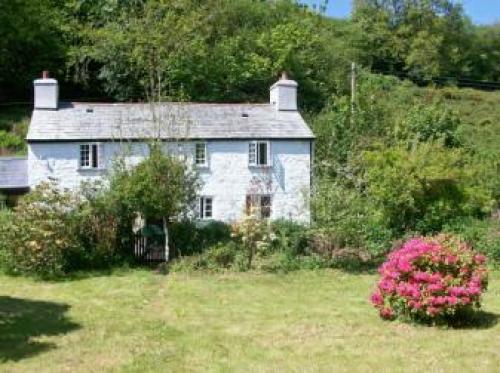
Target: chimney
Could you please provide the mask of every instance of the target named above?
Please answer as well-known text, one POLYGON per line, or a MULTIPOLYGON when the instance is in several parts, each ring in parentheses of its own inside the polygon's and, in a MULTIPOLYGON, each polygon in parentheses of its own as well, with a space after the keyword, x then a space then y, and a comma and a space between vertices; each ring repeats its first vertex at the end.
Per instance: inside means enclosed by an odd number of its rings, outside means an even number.
POLYGON ((49 74, 48 71, 43 71, 42 78, 34 80, 34 109, 51 110, 57 110, 58 104, 59 89, 57 80, 49 78, 49 74))
POLYGON ((274 106, 277 111, 297 111, 297 91, 298 85, 296 81, 289 79, 286 72, 283 72, 281 78, 275 83, 271 86, 270 91, 270 103, 274 106))

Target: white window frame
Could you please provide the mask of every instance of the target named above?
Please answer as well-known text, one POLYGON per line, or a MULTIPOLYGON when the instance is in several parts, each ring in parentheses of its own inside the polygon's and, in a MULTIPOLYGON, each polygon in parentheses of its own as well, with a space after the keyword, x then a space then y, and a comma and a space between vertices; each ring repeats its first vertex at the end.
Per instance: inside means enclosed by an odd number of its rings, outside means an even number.
POLYGON ((205 142, 197 142, 195 143, 194 156, 194 163, 196 167, 205 168, 203 167, 208 167, 208 154, 207 143, 205 142), (203 148, 203 162, 199 162, 198 155, 198 147, 199 147, 202 146, 203 148))
POLYGON ((262 141, 263 140, 256 140, 249 142, 248 155, 249 166, 254 167, 272 167, 271 154, 271 142, 266 140, 262 141), (266 164, 260 162, 259 151, 260 145, 266 144, 266 164))
POLYGON ((78 161, 79 169, 86 170, 97 170, 101 168, 101 161, 102 153, 101 144, 96 142, 90 143, 81 143, 79 146, 79 157, 78 161), (83 164, 83 159, 82 155, 84 147, 88 147, 88 157, 87 164, 83 164), (94 162, 95 158, 94 155, 97 157, 96 162, 94 162), (95 154, 94 153, 94 146, 95 148, 95 154))
POLYGON ((198 219, 203 220, 209 220, 213 219, 213 209, 214 205, 213 200, 214 200, 212 196, 200 196, 198 200, 198 209, 197 213, 198 219), (207 203, 208 199, 210 201, 209 206, 210 204, 210 214, 208 217, 207 210, 207 203))
POLYGON ((251 216, 253 215, 260 219, 270 219, 272 215, 273 207, 273 199, 271 194, 247 194, 245 204, 246 202, 246 213, 251 216), (269 198, 269 216, 264 217, 262 214, 263 213, 262 204, 262 200, 264 197, 269 198), (250 206, 249 204, 250 201, 250 206))

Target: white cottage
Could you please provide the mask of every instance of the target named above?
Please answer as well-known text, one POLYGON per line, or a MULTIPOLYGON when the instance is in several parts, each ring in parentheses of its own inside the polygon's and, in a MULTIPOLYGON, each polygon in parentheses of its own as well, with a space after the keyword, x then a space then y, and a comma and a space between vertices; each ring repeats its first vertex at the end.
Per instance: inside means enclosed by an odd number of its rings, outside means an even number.
POLYGON ((297 83, 284 76, 270 88, 270 102, 262 104, 246 104, 162 103, 158 104, 130 103, 73 103, 59 102, 58 82, 45 76, 34 81, 34 109, 27 137, 28 155, 26 162, 28 188, 48 179, 55 179, 63 187, 78 188, 82 182, 101 178, 111 169, 113 160, 120 155, 130 165, 138 164, 149 152, 148 142, 153 138, 163 141, 166 151, 181 157, 198 170, 202 183, 199 199, 198 218, 225 221, 234 221, 242 217, 251 203, 262 218, 282 218, 305 222, 310 220, 309 196, 311 189, 311 167, 314 136, 297 109, 297 83))

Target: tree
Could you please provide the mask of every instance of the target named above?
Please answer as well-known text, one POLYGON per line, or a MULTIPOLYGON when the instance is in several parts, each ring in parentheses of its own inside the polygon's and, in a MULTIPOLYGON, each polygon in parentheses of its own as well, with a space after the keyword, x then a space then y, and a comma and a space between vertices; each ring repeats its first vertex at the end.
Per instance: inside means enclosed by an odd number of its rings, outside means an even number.
POLYGON ((150 146, 150 155, 137 166, 131 169, 124 167, 119 167, 111 178, 110 191, 114 194, 115 200, 120 201, 126 206, 128 211, 132 211, 137 213, 147 220, 162 220, 166 239, 165 243, 166 259, 169 259, 169 226, 172 221, 184 214, 188 214, 194 202, 199 185, 198 176, 188 168, 186 164, 173 156, 165 154, 160 143, 153 142, 150 146))
POLYGON ((57 0, 13 0, 13 1, 0 1, 0 96, 4 88, 10 94, 6 97, 26 97, 30 91, 32 79, 40 74, 42 70, 48 69, 56 75, 63 75, 67 45, 63 40, 61 26, 62 19, 57 7, 57 0))
POLYGON ((354 38, 358 48, 360 62, 372 67, 377 70, 394 74, 403 73, 418 78, 429 78, 441 75, 448 75, 457 76, 466 71, 468 52, 471 45, 472 37, 470 21, 465 17, 461 4, 448 0, 357 0, 355 6, 353 19, 356 29, 354 38))

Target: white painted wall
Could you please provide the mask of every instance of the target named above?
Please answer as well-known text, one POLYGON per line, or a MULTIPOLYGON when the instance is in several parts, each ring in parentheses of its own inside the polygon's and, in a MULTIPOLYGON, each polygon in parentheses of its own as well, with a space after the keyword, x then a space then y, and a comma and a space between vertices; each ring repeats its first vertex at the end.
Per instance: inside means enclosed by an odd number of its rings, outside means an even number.
MULTIPOLYGON (((305 222, 310 222, 309 196, 310 192, 310 140, 285 140, 271 141, 272 168, 248 167, 248 141, 240 140, 222 141, 207 141, 208 167, 199 169, 203 185, 200 195, 213 196, 213 218, 222 221, 235 221, 244 216, 246 194, 272 194, 272 219, 284 218, 305 222)), ((79 142, 69 143, 29 143, 28 148, 29 185, 34 186, 50 177, 55 178, 63 188, 78 188, 83 181, 92 181, 103 177, 112 167, 112 162, 116 155, 123 154, 127 163, 131 165, 137 164, 149 153, 147 144, 141 143, 125 143, 109 142, 101 143, 101 170, 79 170, 79 142)), ((183 143, 181 149, 177 143, 165 145, 171 153, 183 153, 189 163, 193 164, 194 143, 183 143)))

